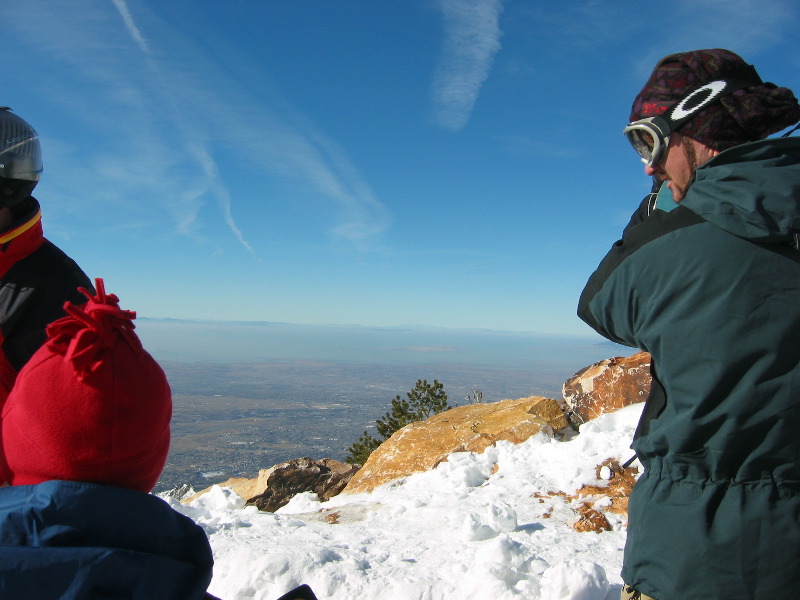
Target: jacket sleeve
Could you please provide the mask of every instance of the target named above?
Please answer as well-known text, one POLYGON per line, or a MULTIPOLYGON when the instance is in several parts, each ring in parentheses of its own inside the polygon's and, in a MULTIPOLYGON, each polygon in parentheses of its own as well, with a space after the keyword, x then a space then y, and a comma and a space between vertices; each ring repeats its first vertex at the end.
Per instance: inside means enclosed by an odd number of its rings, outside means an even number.
POLYGON ((580 297, 578 308, 578 316, 600 335, 616 343, 628 346, 636 346, 632 327, 635 317, 630 309, 637 303, 632 299, 636 291, 621 281, 623 268, 622 264, 627 256, 627 247, 624 240, 619 240, 612 248, 589 279, 580 297), (621 307, 628 307, 627 311, 621 307))
POLYGON ((667 234, 687 226, 699 223, 703 220, 688 209, 676 210, 670 213, 656 210, 645 220, 627 229, 622 239, 616 242, 589 279, 580 297, 578 308, 578 316, 602 336, 617 343, 650 351, 647 341, 640 333, 654 306, 660 302, 661 284, 665 279, 674 279, 675 265, 670 262, 670 257, 660 255, 658 242, 667 234))

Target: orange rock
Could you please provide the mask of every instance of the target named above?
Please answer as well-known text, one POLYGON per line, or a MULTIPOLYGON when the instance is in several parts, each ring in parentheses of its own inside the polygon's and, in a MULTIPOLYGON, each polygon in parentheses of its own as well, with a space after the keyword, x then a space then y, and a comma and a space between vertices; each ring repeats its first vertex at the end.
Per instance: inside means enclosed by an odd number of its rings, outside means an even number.
MULTIPOLYGON (((257 478, 247 478, 235 477, 214 485, 230 488, 239 496, 246 500, 263 493, 267 488, 267 482, 270 475, 275 470, 275 466, 268 469, 260 469, 257 478)), ((210 486, 189 497, 181 500, 182 504, 188 504, 211 490, 213 486, 210 486)))
POLYGON ((611 502, 610 506, 604 507, 604 512, 626 515, 628 508, 628 499, 635 483, 638 472, 638 467, 629 467, 623 468, 615 459, 608 459, 596 467, 599 479, 602 467, 607 467, 610 478, 606 486, 584 486, 577 491, 576 497, 583 498, 589 497, 598 498, 608 498, 611 502))
POLYGON ((411 424, 396 432, 372 453, 366 463, 352 478, 342 493, 356 493, 370 491, 380 485, 417 472, 433 469, 451 453, 459 451, 471 451, 480 453, 500 440, 519 443, 542 431, 551 434, 569 426, 564 413, 557 400, 536 396, 526 398, 489 403, 480 403, 457 407, 436 415, 423 422, 411 424))
POLYGON ((573 422, 579 425, 607 412, 612 412, 629 405, 645 401, 649 393, 651 383, 650 364, 651 358, 648 352, 640 352, 628 357, 615 357, 598 362, 580 371, 574 376, 566 381, 563 386, 563 397, 570 409, 570 417, 573 422))
POLYGON ((586 505, 582 505, 578 510, 580 517, 578 521, 572 526, 576 531, 583 532, 591 532, 600 533, 604 531, 610 531, 612 528, 604 514, 586 505))

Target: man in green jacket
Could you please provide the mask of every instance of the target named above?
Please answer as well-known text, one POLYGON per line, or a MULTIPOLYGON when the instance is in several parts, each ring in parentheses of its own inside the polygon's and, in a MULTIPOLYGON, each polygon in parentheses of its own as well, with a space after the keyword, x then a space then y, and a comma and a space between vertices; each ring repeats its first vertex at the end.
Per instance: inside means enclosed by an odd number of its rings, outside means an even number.
POLYGON ((800 252, 796 241, 800 230, 800 138, 766 138, 800 121, 800 108, 791 90, 762 82, 755 69, 729 50, 710 49, 670 55, 661 60, 632 105, 631 122, 624 131, 645 164, 645 173, 665 182, 656 210, 626 230, 588 281, 580 300, 578 315, 607 339, 650 352, 653 360, 653 393, 646 404, 633 446, 644 470, 630 497, 628 535, 623 564, 623 598, 761 600, 800 596, 800 252))

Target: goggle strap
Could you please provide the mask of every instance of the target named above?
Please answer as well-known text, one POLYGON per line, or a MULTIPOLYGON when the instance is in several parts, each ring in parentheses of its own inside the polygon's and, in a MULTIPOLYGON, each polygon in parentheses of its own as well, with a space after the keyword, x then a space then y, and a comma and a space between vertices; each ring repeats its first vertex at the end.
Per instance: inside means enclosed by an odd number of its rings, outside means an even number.
POLYGON ((738 71, 730 74, 730 76, 711 81, 696 89, 685 96, 661 116, 669 124, 670 132, 674 131, 708 105, 736 91, 752 86, 763 84, 762 80, 752 65, 748 65, 738 71), (699 96, 696 102, 692 102, 695 96, 699 96))

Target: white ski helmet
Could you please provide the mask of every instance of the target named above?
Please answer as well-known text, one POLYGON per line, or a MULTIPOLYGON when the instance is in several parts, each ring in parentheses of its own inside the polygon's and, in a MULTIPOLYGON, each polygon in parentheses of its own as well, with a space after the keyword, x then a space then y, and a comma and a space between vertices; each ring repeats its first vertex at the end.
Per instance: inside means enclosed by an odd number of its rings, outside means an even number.
POLYGON ((0 178, 32 181, 39 182, 43 168, 41 149, 38 133, 24 120, 11 112, 9 107, 0 107, 0 178))

